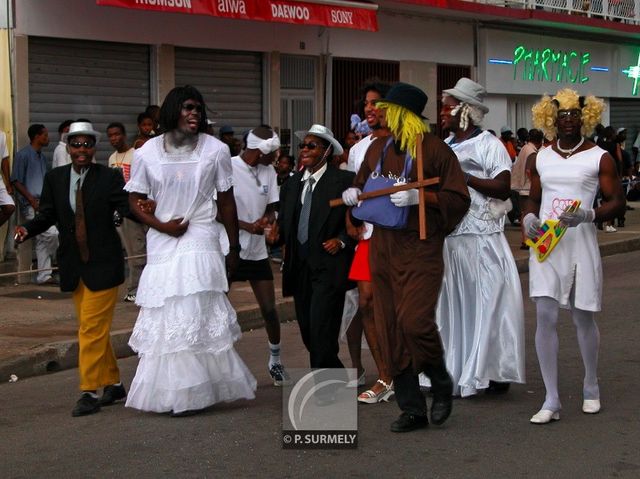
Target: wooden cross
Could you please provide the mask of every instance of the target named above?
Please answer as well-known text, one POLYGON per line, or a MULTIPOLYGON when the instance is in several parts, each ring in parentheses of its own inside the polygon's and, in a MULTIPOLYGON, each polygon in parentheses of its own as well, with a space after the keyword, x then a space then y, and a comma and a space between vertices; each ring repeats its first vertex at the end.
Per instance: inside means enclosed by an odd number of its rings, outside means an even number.
MULTIPOLYGON (((427 237, 426 206, 426 202, 425 187, 431 185, 439 183, 439 177, 424 179, 422 141, 422 134, 417 139, 417 156, 416 160, 417 176, 417 181, 369 192, 363 193, 357 199, 364 200, 391 194, 398 191, 403 191, 411 189, 418 189, 419 227, 420 239, 424 241, 427 237)), ((330 200, 330 207, 336 207, 344 204, 341 198, 330 200)))

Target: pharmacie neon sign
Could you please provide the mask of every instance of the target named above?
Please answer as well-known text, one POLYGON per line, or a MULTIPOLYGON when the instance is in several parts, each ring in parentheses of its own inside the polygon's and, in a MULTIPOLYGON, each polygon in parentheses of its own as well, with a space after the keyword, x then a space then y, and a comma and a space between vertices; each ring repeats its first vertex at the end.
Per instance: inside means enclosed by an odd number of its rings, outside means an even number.
POLYGON ((554 50, 549 48, 541 49, 529 48, 523 45, 519 45, 515 47, 512 61, 514 80, 537 81, 560 83, 584 84, 589 81, 588 73, 591 56, 590 52, 580 52, 573 50, 554 50))

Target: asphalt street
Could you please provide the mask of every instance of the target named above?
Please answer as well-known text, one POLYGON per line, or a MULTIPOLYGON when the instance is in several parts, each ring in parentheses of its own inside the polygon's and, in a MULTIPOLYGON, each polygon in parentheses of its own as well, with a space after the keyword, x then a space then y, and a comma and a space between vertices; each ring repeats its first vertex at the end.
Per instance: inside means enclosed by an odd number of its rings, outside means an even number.
MULTIPOLYGON (((0 384, 0 478, 171 477, 351 477, 510 478, 640 478, 639 376, 640 368, 638 297, 640 251, 604 258, 605 280, 603 313, 597 315, 601 332, 600 383, 603 408, 600 414, 589 416, 581 413, 582 365, 570 316, 564 311, 560 324, 560 391, 564 409, 560 421, 542 427, 527 422, 542 404, 544 391, 535 356, 534 341, 535 318, 532 302, 525 300, 527 385, 516 385, 504 396, 480 395, 472 399, 455 400, 453 415, 444 426, 399 435, 389 432, 389 425, 399 413, 395 403, 359 406, 359 447, 353 451, 283 450, 281 446, 281 391, 270 384, 266 370, 267 350, 264 330, 247 331, 236 347, 259 381, 256 400, 217 405, 200 415, 181 418, 139 412, 115 404, 90 417, 72 418, 70 412, 78 396, 76 369, 0 384)), ((304 367, 308 360, 295 323, 283 324, 283 358, 288 367, 304 367)), ((129 385, 137 363, 136 357, 119 361, 125 383, 129 385)), ((366 352, 367 384, 375 380, 375 367, 366 352)), ((526 273, 520 276, 525 296, 528 289, 526 273)), ((349 364, 344 346, 343 359, 349 364)))

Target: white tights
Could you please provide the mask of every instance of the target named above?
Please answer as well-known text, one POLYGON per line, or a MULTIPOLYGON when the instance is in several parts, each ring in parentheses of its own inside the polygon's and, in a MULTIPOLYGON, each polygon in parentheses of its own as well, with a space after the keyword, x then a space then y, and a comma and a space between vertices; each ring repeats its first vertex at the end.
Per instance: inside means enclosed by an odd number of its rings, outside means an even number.
MULTIPOLYGON (((559 304, 555 299, 548 297, 541 297, 536 299, 537 319, 537 326, 535 340, 536 349, 542 375, 546 390, 545 401, 542 408, 558 412, 561 408, 558 390, 558 371, 557 362, 559 341, 557 331, 559 304)), ((597 367, 600 336, 593 312, 585 311, 572 307, 572 318, 576 327, 579 346, 585 369, 583 388, 583 399, 599 399, 599 390, 597 376, 597 367)))

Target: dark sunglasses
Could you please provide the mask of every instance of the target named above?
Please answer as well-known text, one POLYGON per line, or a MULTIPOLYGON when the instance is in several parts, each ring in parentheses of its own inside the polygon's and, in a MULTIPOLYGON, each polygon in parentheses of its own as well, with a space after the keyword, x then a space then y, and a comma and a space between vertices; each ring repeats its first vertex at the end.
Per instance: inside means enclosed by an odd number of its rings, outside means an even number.
POLYGON ((580 110, 559 110, 556 116, 560 119, 570 118, 573 119, 577 119, 581 117, 582 113, 580 110))
POLYGON ((203 106, 199 104, 183 104, 182 107, 185 110, 190 112, 194 110, 199 113, 203 113, 203 106))
POLYGON ((84 142, 73 142, 69 143, 70 146, 77 149, 83 147, 87 149, 93 148, 95 146, 95 142, 86 141, 84 142))
POLYGON ((298 146, 300 150, 302 150, 305 148, 311 149, 309 150, 315 149, 319 146, 322 146, 317 143, 313 142, 308 142, 310 143, 300 143, 298 146))

